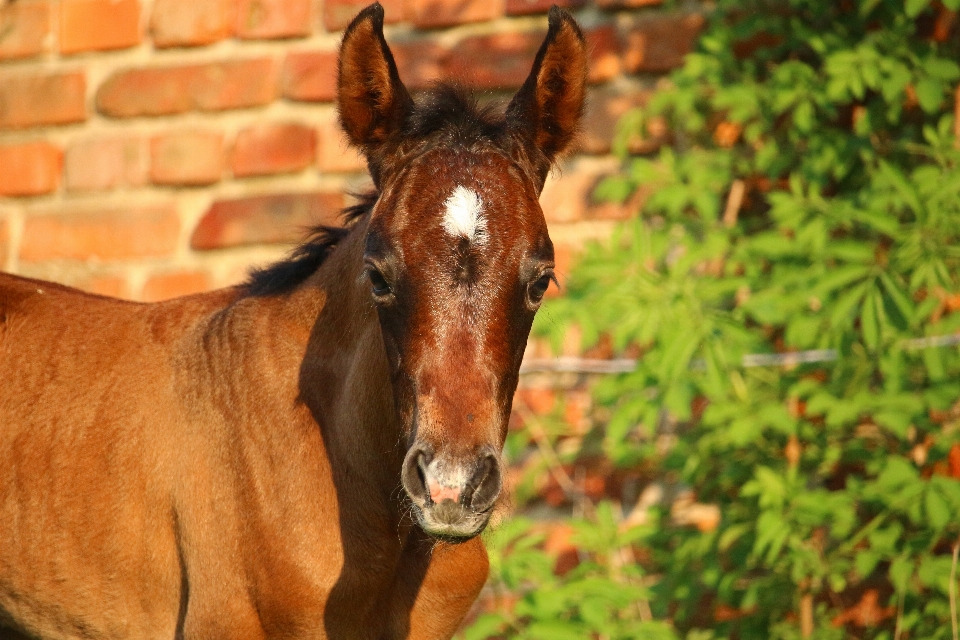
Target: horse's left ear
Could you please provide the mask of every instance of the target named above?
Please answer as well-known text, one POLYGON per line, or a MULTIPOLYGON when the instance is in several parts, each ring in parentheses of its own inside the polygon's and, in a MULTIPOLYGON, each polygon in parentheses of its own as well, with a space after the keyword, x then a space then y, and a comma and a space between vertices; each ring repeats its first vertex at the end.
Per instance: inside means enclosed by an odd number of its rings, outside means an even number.
POLYGON ((553 5, 548 15, 549 27, 546 37, 535 59, 531 73, 510 103, 506 113, 508 126, 515 137, 521 140, 533 153, 531 157, 542 186, 552 163, 573 141, 584 109, 587 72, 587 56, 586 43, 579 27, 569 13, 553 5))
POLYGON ((351 143, 360 148, 366 157, 375 183, 379 182, 383 160, 389 152, 388 144, 399 132, 413 105, 412 99, 400 79, 394 59, 383 35, 384 10, 379 3, 374 3, 359 13, 345 31, 339 54, 337 94, 338 108, 341 124, 351 143))

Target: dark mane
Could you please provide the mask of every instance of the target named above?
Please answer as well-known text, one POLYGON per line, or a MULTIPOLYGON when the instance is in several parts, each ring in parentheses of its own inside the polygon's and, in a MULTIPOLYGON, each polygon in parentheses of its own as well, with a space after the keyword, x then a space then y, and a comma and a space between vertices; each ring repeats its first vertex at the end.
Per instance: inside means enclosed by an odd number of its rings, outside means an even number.
POLYGON ((461 85, 453 83, 435 83, 417 102, 404 127, 404 134, 411 139, 425 139, 429 137, 437 137, 447 144, 454 146, 466 146, 483 141, 497 141, 502 134, 505 126, 501 105, 494 103, 480 106, 475 95, 461 85))
POLYGON ((379 196, 377 192, 372 191, 357 195, 359 202, 346 208, 342 212, 343 226, 339 227, 324 225, 319 225, 311 229, 305 242, 293 250, 288 258, 265 267, 251 270, 247 280, 242 286, 246 294, 252 296, 268 296, 288 293, 304 281, 318 269, 338 242, 346 236, 357 221, 371 211, 379 196))
MULTIPOLYGON (((422 140, 433 138, 451 146, 468 146, 485 141, 497 141, 505 128, 502 112, 498 105, 479 105, 475 96, 459 84, 437 83, 418 99, 403 128, 406 140, 422 140)), ((297 247, 286 259, 265 267, 252 270, 243 286, 246 294, 253 296, 268 296, 288 293, 304 281, 318 269, 339 241, 347 235, 355 222, 371 211, 379 195, 375 190, 358 196, 360 202, 344 209, 342 215, 344 224, 340 227, 320 225, 311 229, 304 243, 297 247)))

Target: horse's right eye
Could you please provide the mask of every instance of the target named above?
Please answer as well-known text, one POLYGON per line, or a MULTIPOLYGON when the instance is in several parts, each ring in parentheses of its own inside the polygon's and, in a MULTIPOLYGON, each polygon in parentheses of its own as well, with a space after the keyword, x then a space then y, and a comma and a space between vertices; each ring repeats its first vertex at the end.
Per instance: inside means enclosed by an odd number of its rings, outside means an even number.
POLYGON ((390 285, 379 271, 371 267, 368 272, 372 287, 372 291, 375 297, 381 298, 390 295, 392 292, 390 285))

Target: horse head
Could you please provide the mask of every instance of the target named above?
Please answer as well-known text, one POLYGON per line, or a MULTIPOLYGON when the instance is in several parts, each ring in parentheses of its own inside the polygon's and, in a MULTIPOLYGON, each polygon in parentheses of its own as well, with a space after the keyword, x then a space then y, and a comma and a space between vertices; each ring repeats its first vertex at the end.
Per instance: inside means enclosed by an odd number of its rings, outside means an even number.
POLYGON ((484 529, 502 488, 504 471, 500 458, 523 353, 533 319, 554 276, 554 252, 538 197, 552 164, 571 143, 583 109, 586 77, 586 46, 578 26, 568 14, 554 6, 549 15, 549 29, 529 76, 504 110, 478 106, 472 98, 455 86, 439 85, 416 102, 401 82, 394 59, 383 35, 383 9, 377 3, 361 12, 345 31, 340 53, 338 87, 339 118, 350 141, 363 152, 379 195, 367 227, 364 260, 371 304, 375 305, 391 375, 394 404, 408 442, 400 478, 419 524, 428 534, 447 539, 468 539, 484 529))

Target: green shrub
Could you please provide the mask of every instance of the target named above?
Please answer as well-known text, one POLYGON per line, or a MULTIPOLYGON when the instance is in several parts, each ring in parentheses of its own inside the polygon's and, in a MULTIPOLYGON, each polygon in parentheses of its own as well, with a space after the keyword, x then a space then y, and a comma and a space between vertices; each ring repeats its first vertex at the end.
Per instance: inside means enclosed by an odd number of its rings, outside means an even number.
MULTIPOLYGON (((960 79, 960 25, 947 21, 960 0, 812 0, 770 1, 718 0, 698 48, 647 108, 625 118, 617 141, 624 171, 601 184, 597 197, 642 203, 640 217, 624 225, 608 243, 591 247, 576 268, 565 294, 540 313, 535 330, 559 343, 569 326, 577 325, 587 347, 608 339, 617 353, 640 353, 636 371, 600 380, 593 392, 601 417, 577 456, 605 455, 617 469, 637 469, 693 491, 697 501, 720 506, 720 524, 705 531, 676 524, 662 508, 641 528, 618 523, 619 506, 603 503, 575 523, 581 564, 559 578, 528 524, 520 520, 493 534, 493 591, 514 595, 478 621, 465 637, 563 638, 712 637, 761 638, 956 638, 957 547, 960 543, 960 353, 954 337, 960 332, 960 138, 952 113, 960 79), (630 149, 656 118, 665 119, 671 140, 653 157, 631 156, 630 149), (801 350, 814 361, 773 365, 749 354, 780 354, 801 350), (664 452, 663 425, 675 432, 676 442, 664 452), (611 562, 625 548, 642 562, 611 562)), ((529 445, 529 433, 512 434, 507 452, 529 445)))

